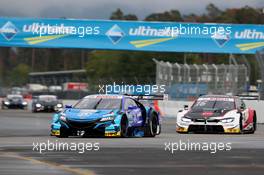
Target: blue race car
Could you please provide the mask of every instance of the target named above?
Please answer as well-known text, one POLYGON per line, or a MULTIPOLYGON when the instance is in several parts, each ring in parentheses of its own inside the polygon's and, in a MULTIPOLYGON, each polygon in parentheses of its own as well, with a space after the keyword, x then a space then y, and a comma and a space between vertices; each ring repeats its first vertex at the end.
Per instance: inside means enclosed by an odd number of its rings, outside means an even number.
POLYGON ((154 137, 160 134, 161 130, 161 121, 159 112, 155 111, 153 107, 149 106, 145 106, 141 103, 134 97, 126 95, 99 95, 90 95, 85 97, 78 102, 72 107, 70 106, 66 106, 66 109, 63 111, 54 115, 53 120, 51 126, 51 135, 59 137, 78 136, 88 137, 97 136, 124 137, 154 137))

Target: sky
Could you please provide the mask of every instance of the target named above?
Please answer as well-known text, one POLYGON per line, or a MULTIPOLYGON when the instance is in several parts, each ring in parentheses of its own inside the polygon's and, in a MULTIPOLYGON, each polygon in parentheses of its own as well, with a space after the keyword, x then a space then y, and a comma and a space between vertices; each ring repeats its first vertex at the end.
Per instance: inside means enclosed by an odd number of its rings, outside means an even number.
POLYGON ((77 18, 100 19, 108 19, 113 11, 114 11, 118 8, 121 8, 123 12, 128 13, 136 14, 140 19, 144 19, 148 15, 152 13, 159 12, 163 12, 167 10, 175 9, 179 10, 183 14, 191 14, 189 13, 201 14, 205 12, 205 6, 210 3, 213 3, 221 9, 232 8, 237 8, 242 7, 247 5, 253 7, 264 8, 264 0, 0 0, 0 16, 19 17, 34 17, 57 18, 65 17, 68 18, 77 18))

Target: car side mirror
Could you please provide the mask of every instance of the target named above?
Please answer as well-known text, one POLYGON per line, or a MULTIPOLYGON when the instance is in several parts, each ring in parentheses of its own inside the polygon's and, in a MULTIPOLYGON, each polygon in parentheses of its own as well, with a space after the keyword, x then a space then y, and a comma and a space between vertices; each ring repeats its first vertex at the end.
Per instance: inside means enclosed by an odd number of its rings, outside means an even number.
POLYGON ((128 110, 132 110, 136 108, 136 106, 128 106, 128 110))
POLYGON ((243 105, 241 105, 240 108, 240 110, 245 110, 245 106, 243 105))
POLYGON ((188 110, 189 106, 188 105, 184 105, 184 110, 188 110))
POLYGON ((65 108, 68 109, 72 108, 72 105, 65 105, 65 108))

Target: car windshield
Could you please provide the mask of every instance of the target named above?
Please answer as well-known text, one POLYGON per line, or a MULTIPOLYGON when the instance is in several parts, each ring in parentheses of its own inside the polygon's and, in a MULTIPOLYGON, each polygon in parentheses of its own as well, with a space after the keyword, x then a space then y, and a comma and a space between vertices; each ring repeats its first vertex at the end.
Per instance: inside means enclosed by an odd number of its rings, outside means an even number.
POLYGON ((74 108, 83 109, 92 109, 103 110, 116 109, 120 109, 121 107, 121 99, 114 99, 106 98, 108 99, 100 98, 84 98, 84 99, 77 103, 74 107, 74 108))
POLYGON ((55 96, 39 96, 39 100, 42 101, 56 101, 57 99, 57 97, 55 96))
POLYGON ((218 109, 231 110, 235 108, 235 105, 233 100, 228 100, 216 99, 212 100, 208 99, 210 100, 197 100, 193 106, 192 109, 195 110, 213 110, 218 109))
POLYGON ((21 96, 8 96, 7 98, 10 100, 22 100, 24 98, 21 96))

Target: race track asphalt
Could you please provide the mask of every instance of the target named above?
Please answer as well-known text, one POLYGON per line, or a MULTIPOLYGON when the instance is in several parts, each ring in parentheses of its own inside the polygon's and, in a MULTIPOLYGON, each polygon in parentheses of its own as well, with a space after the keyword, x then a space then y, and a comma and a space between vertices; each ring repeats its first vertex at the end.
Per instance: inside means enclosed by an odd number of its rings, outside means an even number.
POLYGON ((193 174, 197 175, 212 174, 226 174, 230 175, 253 174, 264 174, 264 125, 258 125, 258 131, 254 134, 233 135, 221 134, 177 134, 175 131, 175 120, 171 118, 163 119, 162 134, 154 138, 80 138, 78 137, 61 139, 49 136, 49 127, 52 115, 49 113, 31 113, 27 111, 19 110, 0 110, 0 174, 77 174, 93 174, 118 175, 139 174, 152 175, 193 174), (57 144, 64 144, 76 146, 66 150, 58 149, 48 150, 48 148, 44 149, 48 143, 57 144), (195 149, 187 146, 192 144, 199 145, 203 150, 195 149), (89 149, 84 149, 84 145, 89 145, 89 149), (231 149, 226 149, 228 144, 231 149))

